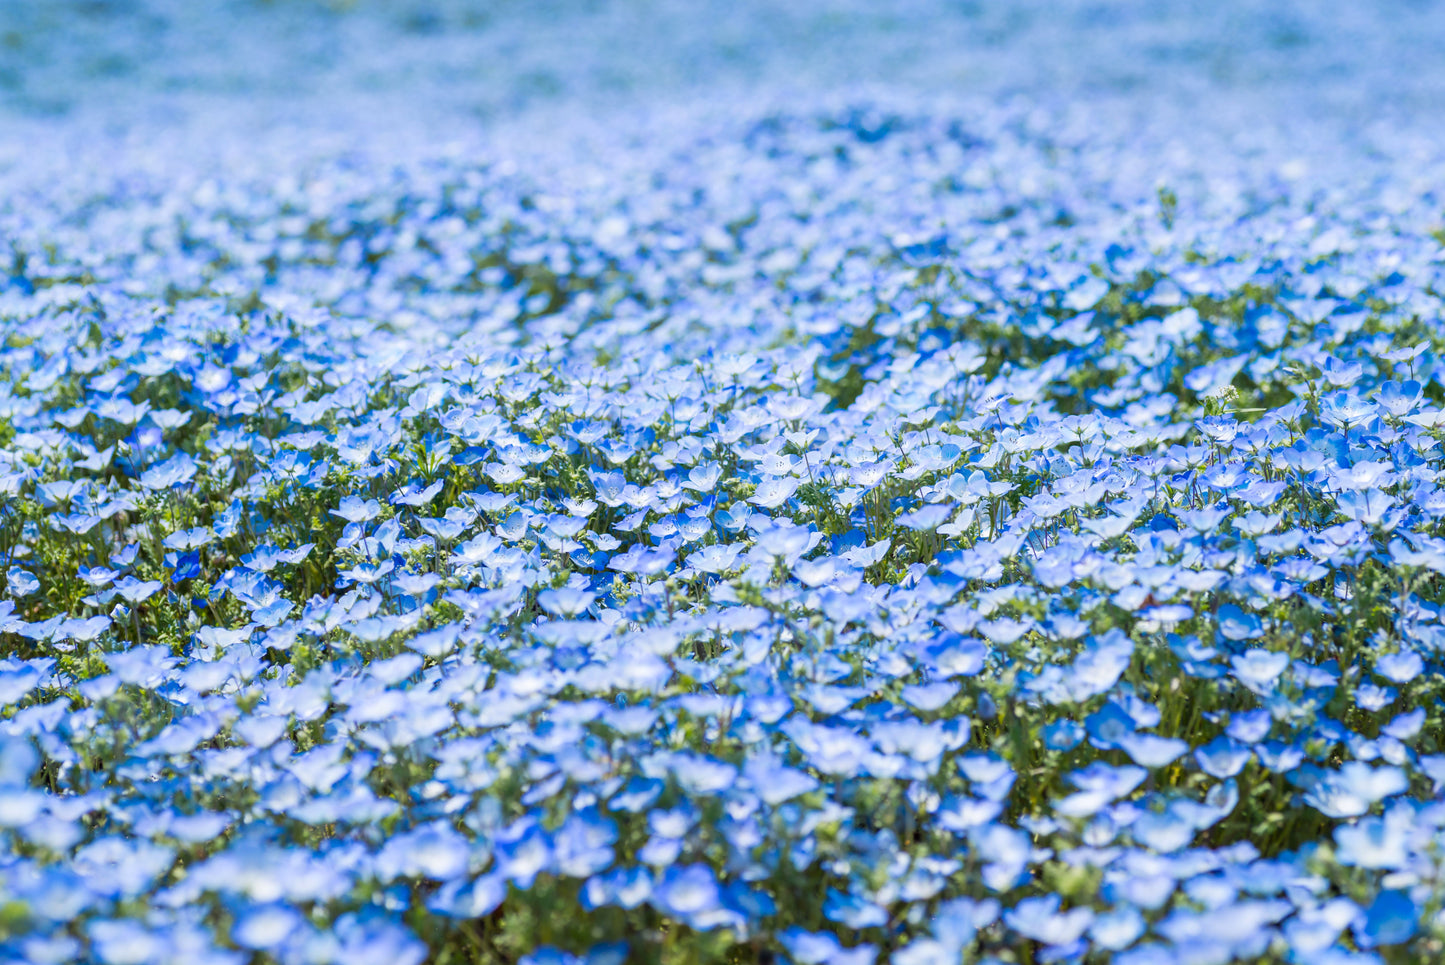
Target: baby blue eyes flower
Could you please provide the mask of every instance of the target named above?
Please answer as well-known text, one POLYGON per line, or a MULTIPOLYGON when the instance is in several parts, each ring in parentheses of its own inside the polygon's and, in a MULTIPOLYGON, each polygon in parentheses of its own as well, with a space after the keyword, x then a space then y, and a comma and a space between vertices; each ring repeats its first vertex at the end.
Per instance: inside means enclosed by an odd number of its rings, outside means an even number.
POLYGON ((1375 768, 1362 761, 1349 761, 1337 771, 1327 771, 1315 777, 1312 785, 1304 794, 1304 801, 1328 817, 1337 818, 1357 817, 1366 813, 1372 805, 1408 789, 1408 778, 1398 767, 1386 766, 1375 768))
POLYGON ((759 797, 767 804, 775 806, 818 788, 818 781, 803 771, 785 766, 776 756, 764 754, 750 758, 743 768, 743 776, 752 786, 759 797))
POLYGON ((653 891, 653 881, 648 871, 642 867, 617 868, 591 878, 584 884, 580 898, 582 906, 588 910, 610 905, 615 905, 624 909, 633 909, 649 899, 653 891))
POLYGON ((1142 915, 1133 907, 1126 907, 1095 916, 1089 927, 1090 936, 1102 948, 1113 951, 1121 951, 1134 943, 1144 932, 1146 925, 1142 915))
POLYGON ((1363 364, 1359 362, 1347 363, 1331 355, 1326 361, 1323 368, 1325 379, 1332 385, 1338 387, 1347 387, 1354 384, 1363 376, 1364 370, 1363 364))
POLYGON ((258 950, 269 950, 277 948, 302 926, 302 920, 295 911, 287 907, 274 905, 257 908, 244 913, 232 928, 232 938, 242 947, 258 950))
POLYGON ((145 488, 151 490, 166 490, 182 485, 192 480, 198 471, 198 467, 195 461, 189 454, 180 453, 140 474, 140 482, 145 488))
POLYGON ((1130 757, 1135 763, 1148 768, 1157 768, 1170 764, 1189 749, 1188 743, 1178 739, 1131 732, 1119 737, 1117 743, 1130 757))
POLYGON ((497 839, 497 869, 518 887, 524 889, 531 887, 537 876, 551 867, 553 857, 552 850, 545 833, 539 826, 524 819, 497 839))
POLYGON ((137 922, 129 920, 95 920, 89 924, 87 931, 98 959, 106 965, 137 965, 158 960, 167 952, 165 937, 137 922))
POLYGON ((950 682, 941 682, 929 685, 914 685, 903 688, 902 697, 909 705, 921 711, 929 712, 941 710, 959 690, 958 685, 950 682))
POLYGON ((1245 612, 1232 603, 1220 607, 1217 615, 1219 631, 1227 640, 1236 641, 1254 639, 1262 635, 1262 626, 1258 617, 1245 612))
POLYGON ((823 908, 824 916, 830 921, 835 922, 856 930, 873 927, 880 927, 886 924, 888 915, 885 909, 873 902, 853 894, 847 894, 836 889, 829 889, 823 908))
POLYGON ((897 525, 908 529, 928 531, 936 529, 949 519, 953 511, 949 506, 935 504, 902 514, 896 521, 897 525))
POLYGON ((1079 791, 1063 798, 1054 807, 1055 812, 1067 817, 1082 818, 1092 816, 1114 800, 1130 793, 1148 777, 1144 768, 1128 766, 1116 768, 1097 762, 1088 768, 1069 774, 1069 780, 1079 791))
POLYGON ((1273 741, 1268 741, 1253 748, 1263 766, 1277 774, 1285 774, 1299 766, 1305 758, 1305 751, 1298 747, 1273 741))
POLYGON ((681 753, 672 756, 669 762, 671 771, 678 782, 695 794, 706 795, 716 793, 729 786, 736 779, 737 771, 732 765, 700 755, 681 753))
POLYGON ((1195 750, 1195 758, 1202 770, 1214 777, 1222 779, 1235 776, 1241 771, 1252 755, 1250 748, 1228 737, 1219 737, 1202 747, 1195 750))
POLYGON ((415 508, 427 505, 441 492, 444 486, 444 481, 437 481, 425 487, 411 484, 392 494, 388 501, 393 505, 402 505, 415 508))
POLYGON ((981 622, 976 629, 993 643, 1004 645, 1012 644, 1022 638, 1031 628, 1030 623, 1009 619, 1000 619, 981 622))
POLYGON ((354 496, 347 496, 342 499, 338 508, 331 511, 332 514, 353 523, 362 523, 376 518, 381 512, 380 502, 374 499, 368 500, 354 496))
POLYGON ((139 580, 131 576, 125 576, 116 585, 117 592, 128 602, 134 605, 146 601, 162 588, 162 584, 158 581, 139 580))
POLYGON ((670 867, 663 875, 654 889, 652 901, 659 909, 684 921, 695 920, 718 908, 721 894, 712 871, 701 864, 670 867))
POLYGON ((199 553, 193 551, 186 553, 174 553, 167 554, 164 561, 166 566, 171 570, 172 581, 177 583, 197 577, 201 574, 200 558, 199 553))
POLYGON ((615 856, 612 845, 617 841, 617 830, 614 822, 592 811, 573 814, 555 834, 553 842, 558 872, 569 877, 586 878, 603 870, 612 864, 615 856))
POLYGON ((1410 741, 1420 733, 1426 718, 1425 708, 1416 708, 1415 710, 1400 714, 1381 728, 1383 734, 1401 741, 1410 741))
POLYGON ((1423 396, 1421 383, 1412 379, 1402 383, 1391 380, 1384 381, 1375 395, 1376 400, 1387 412, 1396 417, 1401 417, 1415 408, 1420 402, 1423 396))
POLYGON ((30 595, 40 588, 40 581, 31 573, 18 567, 10 567, 6 573, 6 581, 9 594, 14 597, 24 597, 30 595))
POLYGON ((1402 869, 1409 859, 1408 840, 1412 828, 1414 816, 1408 809, 1391 809, 1384 817, 1364 817, 1352 825, 1346 824, 1336 828, 1335 835, 1338 858, 1342 864, 1371 869, 1402 869))
POLYGON ((686 560, 687 565, 702 573, 720 575, 734 570, 744 547, 734 544, 726 545, 718 544, 706 547, 688 556, 686 560))
POLYGON ((413 875, 444 881, 456 878, 467 870, 471 848, 468 841, 458 832, 444 824, 434 822, 421 828, 392 837, 378 854, 377 863, 384 876, 413 875))
POLYGON ((470 880, 462 878, 452 880, 440 888, 428 899, 426 907, 433 912, 450 917, 465 919, 473 919, 485 917, 497 909, 507 896, 507 877, 499 872, 492 872, 470 880))
POLYGON ((1063 720, 1052 723, 1045 728, 1044 735, 1045 746, 1053 750, 1068 750, 1078 745, 1085 737, 1085 732, 1083 726, 1074 721, 1063 720))
POLYGON ((1174 807, 1160 812, 1146 812, 1135 819, 1129 826, 1129 832, 1136 842, 1157 852, 1164 853, 1176 852, 1188 846, 1193 840, 1198 829, 1189 816, 1174 807))
POLYGON ((1415 933, 1418 926, 1419 910, 1408 894, 1402 891, 1382 891, 1366 911, 1363 920, 1354 926, 1354 933, 1361 946, 1367 949, 1400 944, 1410 939, 1415 933))
POLYGON ((1362 425, 1374 416, 1375 406, 1363 397, 1344 391, 1338 391, 1325 397, 1321 407, 1321 417, 1330 424, 1346 430, 1362 425))
POLYGON ((1268 734, 1273 724, 1272 716, 1266 710, 1253 710, 1231 715, 1226 731, 1228 735, 1238 741, 1251 744, 1261 742, 1268 734))
POLYGON ((1252 647, 1244 653, 1231 658, 1232 675, 1256 692, 1266 692, 1273 688, 1275 682, 1289 665, 1289 656, 1285 653, 1268 651, 1252 647))
POLYGON ((1397 695, 1397 691, 1392 688, 1379 686, 1368 682, 1360 684, 1355 693, 1355 703, 1363 709, 1373 712, 1381 710, 1393 702, 1397 695))
POLYGON ((846 950, 833 935, 825 932, 809 932, 795 926, 778 935, 780 942, 793 960, 804 965, 872 965, 876 951, 870 946, 859 946, 846 950))
POLYGON ((748 502, 766 509, 775 509, 789 500, 798 490, 801 481, 794 477, 770 477, 759 483, 753 495, 748 498, 748 502))
POLYGON ((596 598, 596 594, 571 587, 563 587, 558 589, 549 589, 538 594, 538 603, 549 613, 561 616, 574 617, 586 611, 596 598))
POLYGON ((1116 703, 1111 701, 1087 718, 1085 728, 1091 741, 1100 748, 1111 748, 1119 746, 1119 740, 1135 731, 1137 725, 1133 718, 1116 703))
POLYGON ((1050 945, 1067 946, 1076 941, 1092 923, 1095 914, 1089 909, 1081 907, 1064 912, 1059 911, 1060 899, 1056 896, 1024 899, 1004 914, 1004 922, 1024 937, 1050 945))
POLYGON ((1424 669, 1424 660, 1416 653, 1409 650, 1403 650, 1396 653, 1383 655, 1376 660, 1375 669, 1377 673, 1396 683, 1405 684, 1416 678, 1424 669))
POLYGON ((114 421, 124 426, 131 426, 141 421, 150 409, 150 402, 144 402, 137 404, 121 397, 111 397, 100 400, 94 404, 94 410, 97 416, 114 421))
POLYGON ((0 742, 0 788, 6 788, 8 793, 14 793, 26 785, 40 761, 39 754, 31 743, 22 737, 7 734, 0 742))

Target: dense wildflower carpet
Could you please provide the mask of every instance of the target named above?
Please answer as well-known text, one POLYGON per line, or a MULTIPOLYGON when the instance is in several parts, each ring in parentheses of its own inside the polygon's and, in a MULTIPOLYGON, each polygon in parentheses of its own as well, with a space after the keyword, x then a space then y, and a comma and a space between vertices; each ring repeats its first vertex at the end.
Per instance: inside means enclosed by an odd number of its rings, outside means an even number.
POLYGON ((0 960, 55 963, 790 962, 805 965, 1068 962, 1412 963, 1445 957, 1445 625, 1445 354, 1444 151, 1429 135, 1385 120, 1345 135, 1309 121, 1232 140, 1193 116, 1003 97, 939 99, 858 94, 670 108, 555 148, 458 127, 443 142, 291 128, 234 135, 69 131, 8 141, 0 182, 0 960))

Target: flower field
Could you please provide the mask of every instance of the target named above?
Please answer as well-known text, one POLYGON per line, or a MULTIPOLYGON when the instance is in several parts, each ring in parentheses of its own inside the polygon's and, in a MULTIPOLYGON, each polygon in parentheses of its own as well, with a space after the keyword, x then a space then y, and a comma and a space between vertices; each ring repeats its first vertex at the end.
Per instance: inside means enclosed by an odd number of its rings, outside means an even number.
MULTIPOLYGON (((804 94, 637 105, 613 124, 573 97, 468 127, 451 102, 388 120, 306 93, 290 126, 205 109, 159 125, 139 97, 113 130, 59 57, 34 55, 53 102, 15 100, 0 165, 0 962, 577 965, 1041 963, 1382 965, 1445 960, 1445 141, 1411 112, 1326 106, 1323 60, 1277 92, 1270 126, 1238 120, 1257 88, 1223 88, 1210 109, 1183 103, 1184 74, 1164 94, 930 93, 902 86, 832 89, 829 59, 804 94)), ((1361 87, 1429 92, 1404 61, 1361 87)), ((123 81, 164 96, 164 76, 123 81)))

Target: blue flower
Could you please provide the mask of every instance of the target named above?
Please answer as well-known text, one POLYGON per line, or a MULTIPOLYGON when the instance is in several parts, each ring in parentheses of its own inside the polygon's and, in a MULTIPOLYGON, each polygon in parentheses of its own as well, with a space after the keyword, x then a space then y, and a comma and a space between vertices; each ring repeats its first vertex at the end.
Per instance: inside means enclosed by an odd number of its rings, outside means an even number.
POLYGON ((1381 891, 1365 913, 1363 921, 1355 923, 1354 932, 1359 945, 1367 949, 1401 944, 1413 937, 1417 929, 1419 909, 1404 891, 1381 891))
POLYGON ((711 869, 701 864, 669 867, 653 889, 652 903, 661 911, 687 923, 705 921, 708 914, 720 908, 721 892, 711 869))
POLYGON ((283 905, 267 905, 248 910, 238 918, 231 931, 232 939, 242 947, 258 950, 272 950, 284 943, 290 936, 303 926, 302 918, 296 911, 283 905))
POLYGON ((1240 743, 1229 737, 1222 736, 1216 738, 1208 744, 1195 750, 1194 755, 1202 770, 1216 778, 1227 778, 1235 776, 1241 771, 1252 755, 1249 747, 1240 743))
POLYGON ((1272 689, 1274 683, 1289 665, 1289 654, 1252 648, 1244 653, 1231 658, 1232 675, 1257 693, 1266 693, 1272 689))
POLYGON ((1219 631, 1226 639, 1237 641, 1257 638, 1263 634, 1260 620, 1252 614, 1248 614, 1232 603, 1219 607, 1217 615, 1219 631))
POLYGON ((1189 749, 1188 744, 1182 740, 1149 734, 1129 732, 1123 735, 1117 741, 1118 745, 1139 765, 1150 768, 1157 768, 1169 764, 1189 749))
POLYGON ((1414 815, 1406 808, 1393 808, 1383 817, 1363 817, 1354 824, 1340 825, 1335 832, 1338 859, 1343 865, 1379 869, 1401 869, 1408 859, 1408 839, 1413 823, 1414 815))

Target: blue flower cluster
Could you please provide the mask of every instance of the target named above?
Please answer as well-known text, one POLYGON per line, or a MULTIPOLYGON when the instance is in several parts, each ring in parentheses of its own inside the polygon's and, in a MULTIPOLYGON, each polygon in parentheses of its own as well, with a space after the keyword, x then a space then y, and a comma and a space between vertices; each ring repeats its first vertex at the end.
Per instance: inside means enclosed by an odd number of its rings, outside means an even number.
POLYGON ((54 143, 0 172, 0 558, 0 962, 352 964, 486 961, 533 965, 784 961, 805 965, 1066 962, 1364 965, 1445 958, 1445 326, 1444 151, 1409 137, 1347 144, 1349 165, 1291 161, 1285 139, 1254 154, 1174 150, 1169 132, 1080 109, 1045 111, 1021 102, 919 107, 879 98, 683 120, 647 139, 600 135, 573 153, 521 159, 484 143, 385 155, 275 139, 194 148, 248 156, 218 176, 181 151, 108 141, 109 163, 56 169, 54 143))

